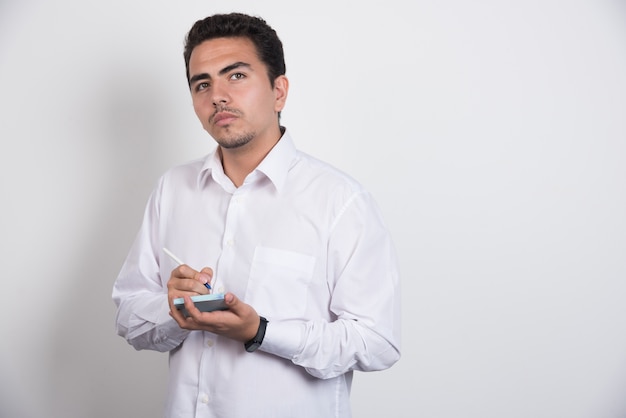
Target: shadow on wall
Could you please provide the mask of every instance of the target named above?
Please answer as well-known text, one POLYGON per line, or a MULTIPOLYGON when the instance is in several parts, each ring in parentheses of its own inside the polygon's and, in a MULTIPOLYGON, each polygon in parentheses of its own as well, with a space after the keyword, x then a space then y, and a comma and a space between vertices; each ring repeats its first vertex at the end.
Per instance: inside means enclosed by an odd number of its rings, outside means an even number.
POLYGON ((90 229, 83 232, 79 238, 84 243, 81 253, 75 255, 75 264, 67 268, 71 292, 65 298, 72 303, 65 303, 54 315, 57 319, 53 340, 43 354, 50 357, 46 364, 50 364, 48 379, 53 405, 46 409, 50 417, 84 417, 161 416, 163 394, 148 391, 142 388, 155 388, 154 381, 161 381, 165 391, 167 356, 161 353, 137 352, 121 338, 116 335, 114 327, 115 307, 111 299, 112 286, 139 226, 147 198, 162 169, 158 162, 165 159, 162 144, 169 140, 165 126, 168 119, 167 98, 160 96, 156 84, 144 74, 140 76, 126 71, 102 82, 103 92, 84 94, 92 101, 86 104, 94 107, 92 123, 85 123, 84 139, 95 142, 104 153, 98 158, 108 173, 102 189, 91 206, 99 209, 93 215, 90 229))

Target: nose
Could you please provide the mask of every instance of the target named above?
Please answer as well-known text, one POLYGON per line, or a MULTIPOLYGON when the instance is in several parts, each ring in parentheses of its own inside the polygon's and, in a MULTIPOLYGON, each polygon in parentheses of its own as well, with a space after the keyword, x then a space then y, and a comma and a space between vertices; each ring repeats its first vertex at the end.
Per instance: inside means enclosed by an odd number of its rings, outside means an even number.
POLYGON ((214 106, 222 105, 227 103, 229 99, 228 91, 227 90, 227 86, 225 86, 223 82, 215 81, 212 86, 212 102, 214 106))

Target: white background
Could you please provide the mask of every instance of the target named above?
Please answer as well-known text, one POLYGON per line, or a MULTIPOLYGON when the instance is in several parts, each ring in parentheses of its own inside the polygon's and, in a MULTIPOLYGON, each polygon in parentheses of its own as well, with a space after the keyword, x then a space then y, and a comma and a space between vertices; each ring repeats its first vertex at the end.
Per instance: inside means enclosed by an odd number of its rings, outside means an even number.
POLYGON ((330 162, 362 181, 377 198, 396 242, 401 266, 403 293, 403 359, 387 372, 356 374, 352 397, 355 417, 502 418, 622 418, 626 410, 626 3, 617 0, 441 1, 229 1, 162 1, 4 0, 0 2, 0 245, 3 275, 0 309, 0 417, 160 417, 167 370, 166 354, 137 352, 115 333, 111 288, 140 222, 146 200, 158 176, 171 166, 207 153, 214 145, 194 116, 184 76, 183 37, 194 21, 216 12, 242 11, 263 16, 284 41, 291 91, 283 119, 301 149, 330 162))

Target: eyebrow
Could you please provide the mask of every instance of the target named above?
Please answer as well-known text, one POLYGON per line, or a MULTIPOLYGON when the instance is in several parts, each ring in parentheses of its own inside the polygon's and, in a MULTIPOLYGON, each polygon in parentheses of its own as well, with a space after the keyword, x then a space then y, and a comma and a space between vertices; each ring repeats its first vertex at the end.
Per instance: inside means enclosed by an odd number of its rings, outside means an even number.
MULTIPOLYGON (((218 72, 218 75, 223 75, 235 69, 242 67, 251 68, 251 64, 239 61, 225 67, 218 72)), ((207 73, 201 73, 195 75, 191 77, 189 81, 190 85, 198 81, 203 80, 210 80, 211 76, 207 73)))

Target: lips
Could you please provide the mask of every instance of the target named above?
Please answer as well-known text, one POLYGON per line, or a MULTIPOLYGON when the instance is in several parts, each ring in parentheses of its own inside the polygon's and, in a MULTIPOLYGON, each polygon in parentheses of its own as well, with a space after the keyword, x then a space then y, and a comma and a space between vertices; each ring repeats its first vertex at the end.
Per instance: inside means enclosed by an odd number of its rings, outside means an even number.
POLYGON ((234 114, 229 112, 218 112, 211 118, 213 123, 219 126, 223 126, 228 124, 235 120, 238 116, 234 114))

